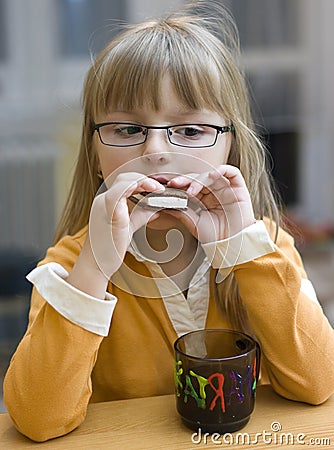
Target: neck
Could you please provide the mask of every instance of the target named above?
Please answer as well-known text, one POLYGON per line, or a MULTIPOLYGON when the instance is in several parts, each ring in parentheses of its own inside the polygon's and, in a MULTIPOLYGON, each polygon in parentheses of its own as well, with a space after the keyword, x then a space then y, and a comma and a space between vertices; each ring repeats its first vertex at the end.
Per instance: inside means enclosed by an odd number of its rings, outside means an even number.
POLYGON ((192 236, 183 224, 179 222, 174 228, 160 230, 148 228, 146 230, 143 228, 137 231, 134 237, 138 248, 143 255, 148 258, 157 261, 167 276, 172 277, 177 284, 181 283, 176 280, 182 278, 182 285, 185 281, 190 280, 203 258, 203 252, 196 238, 192 236))

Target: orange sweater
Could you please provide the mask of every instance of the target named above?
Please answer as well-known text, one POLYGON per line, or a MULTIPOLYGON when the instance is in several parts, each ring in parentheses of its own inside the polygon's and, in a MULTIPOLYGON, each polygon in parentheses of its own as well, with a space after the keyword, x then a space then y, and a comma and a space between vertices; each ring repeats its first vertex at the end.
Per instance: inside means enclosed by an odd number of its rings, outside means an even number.
MULTIPOLYGON (((173 344, 178 335, 161 295, 147 297, 139 295, 144 286, 138 286, 137 295, 131 294, 132 288, 122 289, 119 285, 128 283, 125 272, 119 271, 117 283, 109 283, 108 291, 118 299, 112 317, 110 329, 107 336, 90 331, 66 318, 45 300, 34 287, 33 291, 28 328, 12 360, 5 379, 4 388, 5 404, 17 428, 24 434, 37 441, 42 441, 68 433, 84 420, 88 403, 102 401, 173 393, 173 344)), ((290 399, 318 404, 326 400, 334 390, 334 332, 324 315, 318 302, 313 299, 305 287, 306 275, 292 239, 286 232, 280 230, 273 252, 233 267, 242 299, 247 311, 251 325, 262 349, 262 382, 269 381, 278 393, 290 399)), ((50 248, 43 263, 56 262, 69 272, 80 252, 87 232, 85 228, 74 236, 66 236, 54 247, 50 248)), ((204 324, 208 328, 232 328, 229 320, 220 313, 211 293, 208 289, 208 303, 204 324)), ((127 266, 146 276, 148 293, 158 292, 153 277, 149 286, 151 274, 147 266, 128 253, 125 261, 127 266)), ((74 299, 66 297, 65 302, 70 303, 74 299)))

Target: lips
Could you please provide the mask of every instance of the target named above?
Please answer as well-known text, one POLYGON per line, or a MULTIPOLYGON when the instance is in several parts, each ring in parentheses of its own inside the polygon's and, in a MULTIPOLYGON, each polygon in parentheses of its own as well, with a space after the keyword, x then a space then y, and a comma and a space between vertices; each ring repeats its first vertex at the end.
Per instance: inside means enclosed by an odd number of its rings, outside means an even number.
POLYGON ((167 179, 167 178, 163 176, 158 176, 158 175, 156 176, 149 176, 149 178, 151 178, 155 180, 164 185, 166 185, 168 183, 169 179, 167 179))

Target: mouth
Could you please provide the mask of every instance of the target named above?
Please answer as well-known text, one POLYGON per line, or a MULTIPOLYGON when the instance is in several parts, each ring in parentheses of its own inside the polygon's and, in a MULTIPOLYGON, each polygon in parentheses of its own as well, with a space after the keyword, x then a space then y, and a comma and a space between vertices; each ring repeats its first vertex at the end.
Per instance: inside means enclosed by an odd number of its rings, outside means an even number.
POLYGON ((168 185, 167 184, 169 180, 167 177, 160 175, 150 175, 149 178, 153 179, 164 185, 168 185))
POLYGON ((182 172, 166 171, 167 172, 152 173, 149 175, 147 175, 148 177, 153 179, 164 185, 165 185, 174 178, 183 174, 182 172))

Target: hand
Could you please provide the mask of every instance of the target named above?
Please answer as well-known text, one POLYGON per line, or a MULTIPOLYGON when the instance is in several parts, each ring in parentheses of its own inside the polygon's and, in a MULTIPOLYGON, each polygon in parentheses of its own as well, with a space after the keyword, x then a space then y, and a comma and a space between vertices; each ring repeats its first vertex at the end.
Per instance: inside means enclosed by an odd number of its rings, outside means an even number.
POLYGON ((164 191, 164 186, 157 181, 138 173, 123 173, 118 176, 106 192, 99 195, 94 199, 91 210, 89 226, 89 235, 91 248, 97 264, 99 268, 108 279, 113 273, 115 273, 122 263, 126 252, 134 232, 147 223, 154 220, 159 217, 159 212, 152 211, 141 208, 134 208, 130 214, 128 203, 128 198, 134 194, 145 191, 149 192, 164 191))
POLYGON ((204 208, 197 214, 190 208, 185 212, 173 212, 170 214, 177 215, 189 230, 200 242, 205 243, 225 239, 232 236, 248 226, 255 223, 255 219, 250 196, 248 189, 239 169, 230 165, 221 165, 216 169, 207 173, 178 176, 168 182, 168 186, 178 188, 185 189, 187 193, 190 197, 196 197, 201 203, 204 208))

